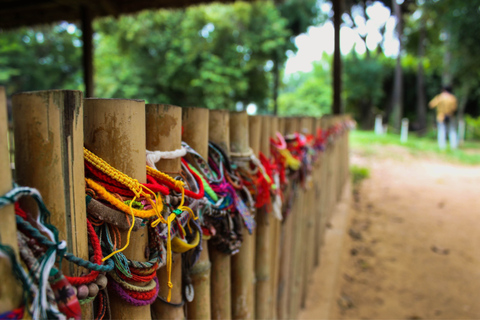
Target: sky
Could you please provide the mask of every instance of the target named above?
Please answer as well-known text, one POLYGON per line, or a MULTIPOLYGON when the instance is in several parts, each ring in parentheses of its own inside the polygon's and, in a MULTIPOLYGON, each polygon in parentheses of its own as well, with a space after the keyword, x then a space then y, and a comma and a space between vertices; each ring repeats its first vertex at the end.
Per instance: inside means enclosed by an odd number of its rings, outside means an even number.
MULTIPOLYGON (((391 16, 390 8, 385 7, 381 2, 374 2, 367 10, 368 19, 366 22, 362 15, 354 13, 354 19, 359 28, 353 28, 353 23, 344 23, 340 31, 340 45, 342 54, 346 54, 353 50, 360 54, 365 53, 367 45, 370 50, 374 50, 381 42, 382 36, 379 30, 385 25, 385 41, 382 45, 384 52, 387 56, 395 57, 398 53, 399 43, 395 36, 394 30, 396 23, 396 19, 391 16), (359 34, 363 35, 367 34, 366 43, 360 38, 359 34)), ((296 55, 292 52, 289 54, 285 69, 285 76, 300 71, 307 72, 312 70, 312 62, 320 60, 323 53, 333 54, 334 48, 334 29, 332 21, 329 21, 320 26, 312 26, 308 28, 307 32, 300 35, 295 38, 295 43, 298 49, 296 55)), ((333 14, 330 3, 322 3, 320 6, 322 11, 333 14)), ((344 20, 349 20, 349 17, 344 15, 344 20)))

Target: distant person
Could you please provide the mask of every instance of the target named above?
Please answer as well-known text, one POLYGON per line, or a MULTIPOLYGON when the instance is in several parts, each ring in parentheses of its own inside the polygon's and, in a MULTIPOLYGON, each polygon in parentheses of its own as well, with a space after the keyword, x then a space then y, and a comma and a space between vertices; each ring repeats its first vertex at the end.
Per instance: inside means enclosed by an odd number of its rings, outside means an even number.
POLYGON ((446 130, 448 125, 449 139, 451 149, 456 149, 458 145, 457 138, 455 120, 454 115, 457 108, 457 101, 456 97, 452 94, 452 90, 451 86, 445 86, 440 94, 434 97, 429 103, 429 108, 436 108, 437 118, 437 128, 438 142, 440 149, 446 149, 446 130))

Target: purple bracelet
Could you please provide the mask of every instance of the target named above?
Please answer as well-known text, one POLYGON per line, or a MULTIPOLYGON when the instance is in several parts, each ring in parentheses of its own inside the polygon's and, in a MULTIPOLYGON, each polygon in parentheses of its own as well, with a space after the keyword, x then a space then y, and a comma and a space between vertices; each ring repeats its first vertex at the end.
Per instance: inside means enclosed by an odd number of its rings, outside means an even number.
POLYGON ((156 299, 158 294, 159 289, 159 285, 158 278, 154 276, 153 280, 154 279, 156 283, 156 289, 155 287, 156 292, 154 296, 150 299, 148 300, 141 300, 134 298, 127 294, 119 284, 115 281, 110 281, 109 280, 108 285, 112 287, 116 293, 125 301, 130 304, 136 306, 143 306, 152 304, 156 299))

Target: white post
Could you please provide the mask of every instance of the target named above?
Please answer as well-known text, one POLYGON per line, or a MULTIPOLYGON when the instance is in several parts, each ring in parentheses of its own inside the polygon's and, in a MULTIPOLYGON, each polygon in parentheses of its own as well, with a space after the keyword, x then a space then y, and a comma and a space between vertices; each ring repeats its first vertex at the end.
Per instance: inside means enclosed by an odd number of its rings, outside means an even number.
POLYGON ((458 122, 458 139, 459 145, 463 145, 463 144, 465 140, 465 122, 463 118, 460 118, 458 122))
POLYGON ((383 133, 382 115, 377 115, 375 119, 375 128, 374 128, 376 136, 377 135, 382 135, 383 133))
POLYGON ((406 143, 408 139, 408 129, 409 121, 407 118, 403 118, 402 120, 401 131, 401 143, 406 143))

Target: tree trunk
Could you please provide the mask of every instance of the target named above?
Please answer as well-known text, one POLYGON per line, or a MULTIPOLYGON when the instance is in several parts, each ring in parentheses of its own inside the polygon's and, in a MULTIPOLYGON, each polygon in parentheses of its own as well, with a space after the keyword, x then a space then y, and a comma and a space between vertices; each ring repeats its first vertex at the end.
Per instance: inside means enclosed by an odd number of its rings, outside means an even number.
POLYGON ((333 73, 333 103, 332 114, 341 114, 342 112, 341 94, 342 86, 341 79, 342 69, 342 65, 340 47, 340 30, 343 10, 342 9, 342 0, 333 0, 334 20, 334 35, 335 41, 334 50, 333 73))
POLYGON ((450 50, 451 42, 451 38, 449 33, 445 30, 443 31, 446 35, 445 49, 446 48, 444 55, 442 81, 442 85, 444 86, 453 84, 452 83, 452 76, 451 69, 452 55, 450 50))
POLYGON ((426 105, 425 88, 424 77, 423 60, 425 53, 425 38, 426 36, 425 23, 423 19, 421 21, 418 48, 418 57, 419 59, 417 71, 417 109, 416 107, 418 129, 419 133, 423 134, 426 127, 426 105))
POLYGON ((274 84, 273 85, 273 99, 274 107, 273 114, 276 115, 278 114, 278 99, 279 79, 279 73, 278 58, 276 55, 275 57, 273 69, 274 84))
POLYGON ((403 31, 401 9, 400 5, 396 1, 392 1, 393 6, 393 10, 395 14, 397 21, 397 26, 396 26, 399 43, 399 50, 397 58, 394 79, 392 99, 392 110, 390 122, 395 129, 399 130, 403 113, 403 73, 401 63, 402 37, 403 31))
POLYGON ((371 129, 372 121, 373 108, 370 97, 366 97, 360 101, 360 108, 361 112, 360 117, 360 127, 365 130, 371 129))

